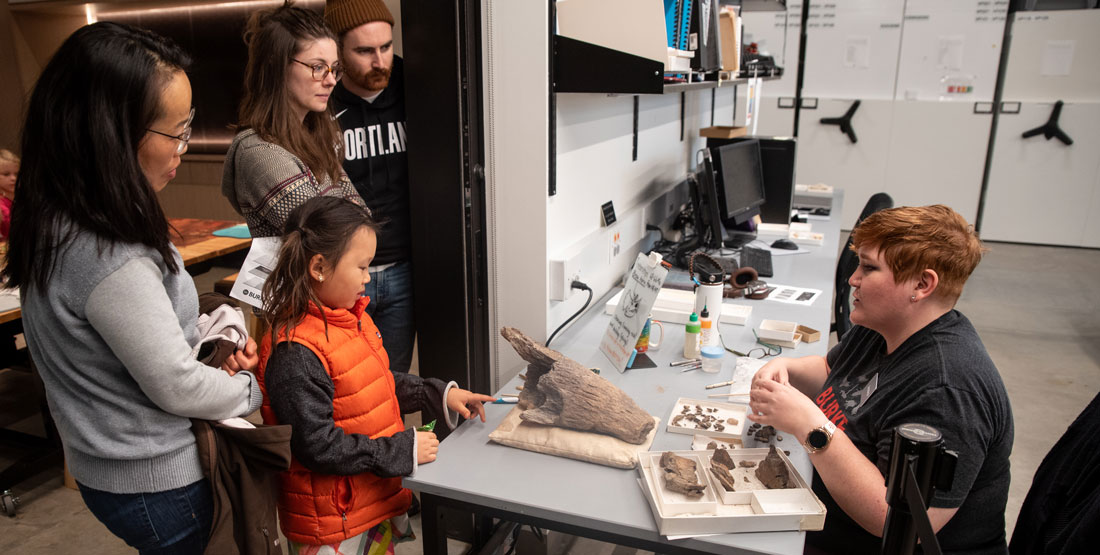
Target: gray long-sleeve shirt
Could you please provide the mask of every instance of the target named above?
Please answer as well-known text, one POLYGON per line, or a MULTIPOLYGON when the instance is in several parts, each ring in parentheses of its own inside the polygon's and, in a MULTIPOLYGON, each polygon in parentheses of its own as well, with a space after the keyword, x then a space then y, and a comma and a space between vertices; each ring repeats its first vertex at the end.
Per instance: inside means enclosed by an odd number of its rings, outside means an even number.
POLYGON ((45 293, 30 285, 21 292, 24 328, 30 350, 46 387, 47 400, 62 440, 70 473, 83 485, 117 494, 163 491, 188 485, 202 478, 189 418, 220 419, 247 414, 257 409, 261 400, 258 383, 248 371, 233 376, 195 361, 189 354, 198 337, 196 327, 198 311, 197 292, 176 251, 172 249, 180 271, 172 274, 157 251, 141 245, 119 244, 102 248, 91 234, 79 233, 58 252, 57 266, 45 293))

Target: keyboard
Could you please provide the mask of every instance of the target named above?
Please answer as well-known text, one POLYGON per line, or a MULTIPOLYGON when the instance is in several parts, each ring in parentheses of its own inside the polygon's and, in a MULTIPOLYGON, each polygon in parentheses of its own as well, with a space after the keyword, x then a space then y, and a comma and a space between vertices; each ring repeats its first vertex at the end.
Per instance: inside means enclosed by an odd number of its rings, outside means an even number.
POLYGON ((755 269, 760 277, 773 277, 772 255, 770 251, 746 246, 741 248, 740 263, 741 267, 751 267, 755 269))

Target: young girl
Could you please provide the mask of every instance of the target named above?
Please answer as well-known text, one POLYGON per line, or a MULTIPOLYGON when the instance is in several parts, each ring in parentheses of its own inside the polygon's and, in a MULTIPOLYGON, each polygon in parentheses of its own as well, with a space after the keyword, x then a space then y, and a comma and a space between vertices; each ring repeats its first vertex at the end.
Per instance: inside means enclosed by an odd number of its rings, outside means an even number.
POLYGON ((439 380, 389 370, 388 357, 372 319, 363 311, 371 299, 360 295, 370 277, 368 268, 377 248, 377 228, 366 209, 350 201, 332 197, 313 197, 292 211, 287 220, 279 259, 264 288, 265 309, 272 332, 272 349, 261 354, 260 382, 265 391, 262 412, 266 423, 291 424, 293 464, 283 475, 279 507, 280 526, 291 543, 291 553, 393 553, 391 538, 402 533, 389 520, 408 511, 412 493, 401 487, 401 477, 412 474, 418 465, 435 460, 439 442, 433 432, 403 430, 402 414, 424 410, 426 421, 443 416, 449 427, 456 426, 456 413, 467 419, 474 412, 485 422, 483 404, 494 397, 475 394, 439 380))
POLYGON ((221 190, 236 211, 244 217, 253 237, 279 236, 290 211, 309 197, 332 196, 363 202, 342 169, 339 147, 342 143, 339 129, 329 108, 328 99, 342 73, 337 57, 336 37, 326 26, 320 13, 288 4, 276 8, 258 11, 250 19, 245 32, 249 55, 244 78, 244 92, 239 110, 239 131, 226 154, 221 190))
POLYGON ((11 208, 20 160, 15 154, 6 149, 0 149, 0 241, 6 241, 9 234, 11 208))

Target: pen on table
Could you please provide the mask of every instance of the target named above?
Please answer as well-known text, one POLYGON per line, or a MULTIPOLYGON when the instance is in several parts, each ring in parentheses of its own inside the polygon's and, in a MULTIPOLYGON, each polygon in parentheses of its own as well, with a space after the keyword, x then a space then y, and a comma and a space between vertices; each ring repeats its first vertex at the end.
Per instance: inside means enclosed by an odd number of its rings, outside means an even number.
POLYGON ((695 358, 691 359, 687 359, 673 362, 669 362, 669 366, 681 366, 688 365, 696 363, 700 363, 700 359, 695 358))
POLYGON ((700 369, 702 366, 701 362, 697 364, 689 365, 682 365, 680 371, 682 373, 686 372, 700 369))
POLYGON ((713 384, 705 386, 705 389, 713 389, 724 386, 731 385, 734 383, 734 380, 729 380, 731 381, 727 381, 713 384))

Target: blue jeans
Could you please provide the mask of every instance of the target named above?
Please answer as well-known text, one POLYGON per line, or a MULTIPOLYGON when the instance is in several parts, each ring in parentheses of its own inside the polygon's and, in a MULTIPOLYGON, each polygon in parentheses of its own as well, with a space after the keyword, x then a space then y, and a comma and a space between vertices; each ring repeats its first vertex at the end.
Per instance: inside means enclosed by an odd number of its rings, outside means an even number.
POLYGON ((413 346, 415 337, 415 324, 413 312, 412 273, 411 263, 405 260, 378 272, 370 271, 371 280, 366 286, 363 294, 371 299, 366 311, 371 317, 381 333, 384 347, 389 357, 391 370, 399 372, 408 372, 411 364, 413 346))
POLYGON ((213 506, 211 489, 208 481, 204 479, 193 484, 164 492, 127 494, 116 494, 98 490, 79 484, 80 493, 93 515, 115 535, 144 555, 201 555, 209 539, 212 524, 213 506))

